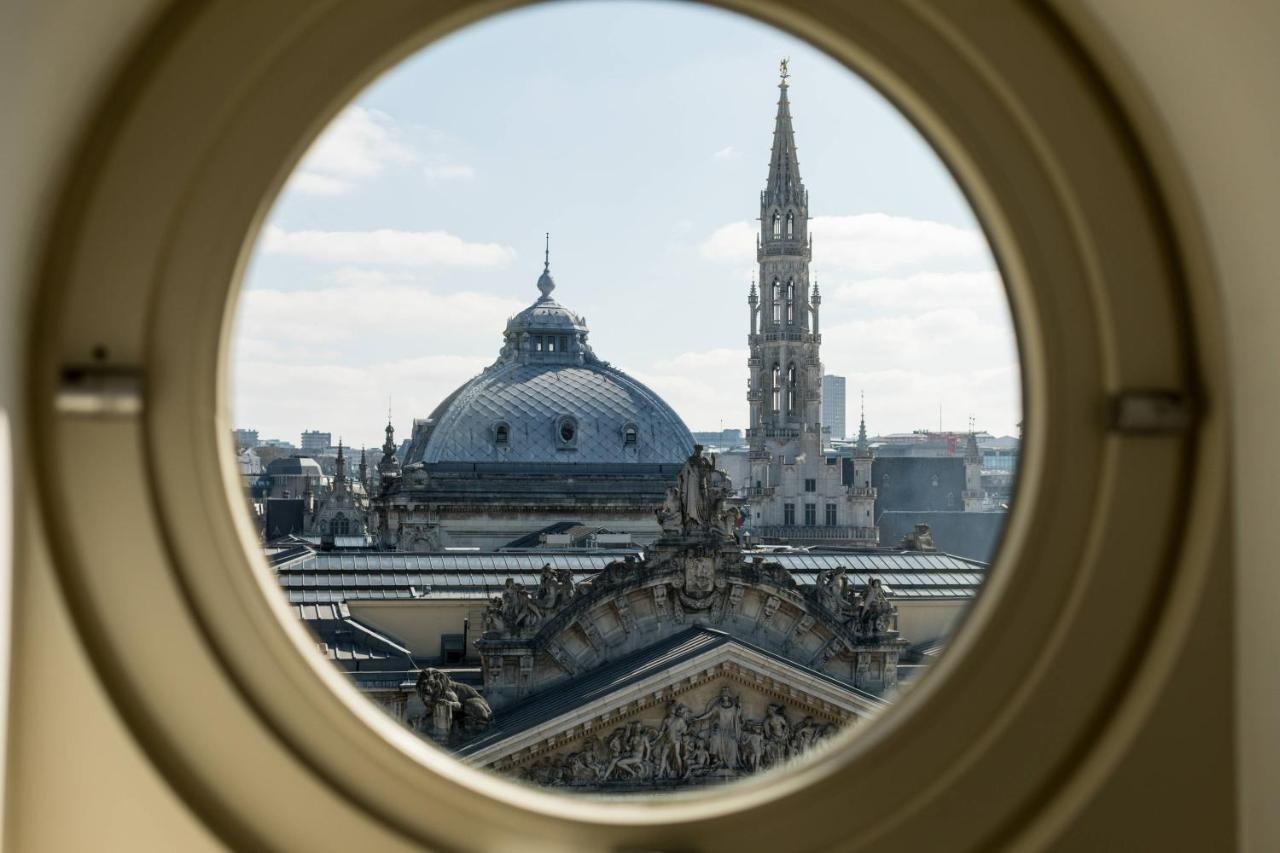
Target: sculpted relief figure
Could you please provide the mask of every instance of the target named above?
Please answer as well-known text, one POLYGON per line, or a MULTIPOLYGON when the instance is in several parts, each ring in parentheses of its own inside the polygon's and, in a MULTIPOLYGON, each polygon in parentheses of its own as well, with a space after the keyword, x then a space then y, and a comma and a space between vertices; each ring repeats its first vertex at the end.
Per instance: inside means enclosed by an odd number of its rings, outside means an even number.
POLYGON ((655 773, 659 777, 683 777, 687 770, 685 737, 689 731, 688 717, 690 712, 687 706, 673 702, 668 707, 668 712, 662 723, 656 747, 655 773))
POLYGON ((668 702, 663 719, 654 727, 637 718, 619 725, 602 738, 589 734, 573 751, 541 757, 520 774, 536 784, 572 786, 597 789, 669 786, 750 774, 782 764, 838 730, 834 723, 821 724, 808 715, 795 725, 788 719, 786 707, 780 703, 768 704, 762 719, 746 719, 739 698, 725 685, 701 715, 694 716, 687 705, 674 700, 668 702))
POLYGON ((712 757, 723 767, 731 770, 738 768, 738 742, 741 726, 742 713, 738 698, 731 694, 728 687, 724 687, 717 698, 713 699, 704 712, 696 720, 711 720, 708 748, 712 757))

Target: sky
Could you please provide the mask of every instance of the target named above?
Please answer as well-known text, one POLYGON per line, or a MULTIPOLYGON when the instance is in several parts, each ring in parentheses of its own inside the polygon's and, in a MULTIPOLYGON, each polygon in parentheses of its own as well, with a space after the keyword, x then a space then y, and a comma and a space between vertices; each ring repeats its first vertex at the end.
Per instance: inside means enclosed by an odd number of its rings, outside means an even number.
POLYGON ((813 278, 822 286, 823 367, 847 378, 848 421, 856 425, 860 392, 872 434, 944 427, 1015 435, 1021 415, 1017 351, 1008 306, 992 254, 961 191, 930 147, 893 106, 843 66, 791 36, 731 13, 678 3, 576 0, 529 7, 474 25, 430 45, 378 79, 335 117, 296 167, 259 234, 247 271, 233 332, 230 393, 234 425, 297 443, 302 429, 328 430, 354 446, 380 446, 388 409, 401 438, 443 398, 496 358, 507 318, 534 301, 548 231, 557 301, 586 317, 595 354, 651 386, 696 430, 746 427, 748 289, 756 271, 754 247, 778 95, 778 61, 790 57, 790 96, 801 174, 810 194, 813 278))

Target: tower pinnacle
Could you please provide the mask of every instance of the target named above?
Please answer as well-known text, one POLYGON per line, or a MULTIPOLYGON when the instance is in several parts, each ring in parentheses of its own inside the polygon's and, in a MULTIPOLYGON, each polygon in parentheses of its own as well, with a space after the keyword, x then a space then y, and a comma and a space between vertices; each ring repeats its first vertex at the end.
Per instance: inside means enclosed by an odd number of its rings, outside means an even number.
POLYGON ((550 273, 549 266, 549 232, 545 232, 544 261, 544 269, 537 282, 537 286, 542 295, 542 298, 549 298, 556 285, 550 273))

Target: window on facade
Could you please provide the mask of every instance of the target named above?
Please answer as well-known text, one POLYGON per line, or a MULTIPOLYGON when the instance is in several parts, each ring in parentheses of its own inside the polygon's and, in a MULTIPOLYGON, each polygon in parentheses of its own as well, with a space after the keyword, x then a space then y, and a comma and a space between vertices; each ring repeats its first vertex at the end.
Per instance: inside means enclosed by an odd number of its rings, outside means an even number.
POLYGON ((804 481, 804 490, 807 492, 816 492, 816 478, 806 478, 804 481))
POLYGON ((775 364, 772 371, 771 389, 772 401, 772 411, 776 412, 780 411, 781 378, 780 366, 775 364))
POLYGON ((543 336, 534 336, 535 351, 539 352, 543 351, 543 336))
POLYGON ((816 526, 816 505, 811 503, 806 503, 804 506, 804 525, 809 527, 816 526))
POLYGON ((772 217, 772 238, 777 239, 781 237, 781 218, 779 213, 775 212, 772 217))
POLYGON ((794 282, 789 281, 786 290, 786 321, 788 325, 793 325, 795 321, 795 289, 794 282))
POLYGON ((637 442, 637 428, 633 426, 627 426, 624 431, 624 446, 634 446, 637 442))
POLYGON ((787 526, 794 526, 796 522, 795 508, 795 504, 791 503, 785 503, 783 508, 784 512, 783 524, 787 526))
POLYGON ((788 212, 786 219, 786 237, 789 239, 793 238, 794 234, 794 212, 788 212))
POLYGON ((548 352, 552 352, 556 351, 556 337, 550 336, 546 338, 546 349, 548 352))
POLYGON ((506 445, 509 441, 509 426, 506 424, 500 424, 495 429, 495 442, 499 445, 506 445))
POLYGON ((779 281, 774 280, 771 290, 771 304, 772 318, 775 325, 781 323, 781 286, 779 281))
POLYGON ((837 505, 833 503, 827 503, 825 507, 825 522, 826 526, 831 527, 837 526, 837 505))
POLYGON ((795 414, 797 407, 796 369, 794 365, 788 367, 787 382, 787 410, 789 415, 795 414))
POLYGON ((559 425, 558 432, 561 441, 565 444, 572 444, 576 437, 576 423, 571 419, 563 419, 559 425))

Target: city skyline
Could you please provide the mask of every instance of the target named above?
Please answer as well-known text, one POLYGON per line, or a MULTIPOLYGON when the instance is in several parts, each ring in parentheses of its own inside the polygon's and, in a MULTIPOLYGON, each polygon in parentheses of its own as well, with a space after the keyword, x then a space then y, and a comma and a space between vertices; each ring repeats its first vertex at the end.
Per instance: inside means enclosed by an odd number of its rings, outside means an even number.
POLYGON ((652 387, 695 430, 746 427, 746 295, 753 275, 756 196, 764 183, 780 56, 790 56, 797 148, 812 197, 815 277, 822 288, 825 372, 848 376, 849 393, 865 392, 869 430, 882 434, 934 426, 941 405, 948 428, 963 429, 971 416, 993 434, 1014 434, 1021 417, 1017 360, 1006 301, 986 243, 946 170, 906 121, 868 86, 816 50, 769 28, 716 11, 624 3, 528 8, 452 36, 403 63, 360 95, 322 135, 278 198, 251 258, 233 338, 231 399, 234 425, 291 441, 305 428, 325 428, 354 446, 378 446, 389 397, 398 434, 495 358, 506 319, 533 301, 545 230, 552 231, 551 263, 562 304, 587 316, 596 353, 652 387), (666 31, 678 23, 656 52, 637 33, 666 31))

